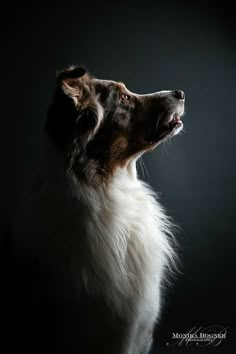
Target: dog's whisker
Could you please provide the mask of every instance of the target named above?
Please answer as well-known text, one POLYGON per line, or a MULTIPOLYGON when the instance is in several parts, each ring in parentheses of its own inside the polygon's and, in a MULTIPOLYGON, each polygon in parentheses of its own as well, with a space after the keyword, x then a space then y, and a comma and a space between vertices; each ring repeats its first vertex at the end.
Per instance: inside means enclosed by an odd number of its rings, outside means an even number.
POLYGON ((142 157, 140 157, 140 164, 142 171, 143 176, 145 179, 145 172, 147 176, 148 179, 149 177, 149 175, 146 167, 142 157))

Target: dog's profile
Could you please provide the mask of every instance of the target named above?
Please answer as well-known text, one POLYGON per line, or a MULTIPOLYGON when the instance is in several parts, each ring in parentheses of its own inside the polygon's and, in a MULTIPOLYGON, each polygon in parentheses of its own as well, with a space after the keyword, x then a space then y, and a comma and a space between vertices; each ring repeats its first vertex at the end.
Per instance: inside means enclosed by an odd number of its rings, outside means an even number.
POLYGON ((16 219, 14 234, 11 241, 14 246, 11 254, 13 279, 18 293, 12 311, 15 317, 13 321, 20 348, 36 353, 131 354, 145 354, 150 351, 154 326, 160 311, 161 288, 166 276, 166 271, 173 263, 176 256, 171 243, 172 225, 150 188, 137 177, 136 162, 143 153, 153 150, 159 144, 177 134, 184 127, 181 118, 184 112, 184 91, 163 91, 145 95, 134 94, 127 89, 123 83, 113 81, 94 79, 83 67, 70 67, 58 74, 55 92, 45 126, 45 142, 44 151, 33 186, 24 201, 16 219))

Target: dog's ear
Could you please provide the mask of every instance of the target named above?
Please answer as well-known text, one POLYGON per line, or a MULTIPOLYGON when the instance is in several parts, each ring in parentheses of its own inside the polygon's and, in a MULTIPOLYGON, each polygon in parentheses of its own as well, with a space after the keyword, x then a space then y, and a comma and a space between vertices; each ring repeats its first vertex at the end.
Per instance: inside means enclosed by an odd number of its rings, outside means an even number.
POLYGON ((91 133, 96 126, 98 121, 96 105, 94 100, 93 89, 93 85, 90 76, 84 67, 79 66, 77 67, 70 67, 60 73, 57 78, 57 83, 62 89, 65 94, 71 98, 72 98, 78 110, 78 115, 76 121, 76 130, 79 136, 83 136, 87 133, 91 133))
POLYGON ((87 94, 89 94, 90 88, 90 83, 91 79, 90 76, 84 67, 78 66, 75 67, 73 66, 70 67, 62 71, 57 74, 57 86, 61 87, 64 93, 68 96, 74 99, 75 104, 77 104, 82 101, 83 97, 87 94))
POLYGON ((63 80, 67 81, 65 80, 73 79, 77 79, 81 77, 87 72, 85 68, 80 66, 75 66, 77 67, 71 66, 66 69, 57 73, 57 78, 58 82, 62 82, 63 80))
POLYGON ((102 110, 97 101, 94 85, 88 72, 82 67, 70 67, 57 74, 57 86, 55 92, 53 101, 49 109, 45 128, 48 134, 53 138, 57 145, 64 146, 72 141, 75 137, 79 141, 85 143, 92 137, 98 126, 102 117, 102 110))

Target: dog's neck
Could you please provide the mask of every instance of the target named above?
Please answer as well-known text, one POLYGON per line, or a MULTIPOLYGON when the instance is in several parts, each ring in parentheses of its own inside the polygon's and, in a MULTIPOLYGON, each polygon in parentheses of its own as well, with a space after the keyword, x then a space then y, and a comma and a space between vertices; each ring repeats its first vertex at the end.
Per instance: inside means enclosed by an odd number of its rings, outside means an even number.
MULTIPOLYGON (((97 191, 102 189, 107 190, 119 180, 124 180, 124 188, 128 180, 133 182, 138 179, 137 174, 136 163, 141 154, 135 156, 122 167, 117 167, 111 177, 107 179, 101 179, 99 174, 97 175, 96 167, 90 169, 90 173, 86 176, 82 175, 81 179, 77 171, 72 168, 69 163, 68 155, 66 152, 62 151, 46 136, 43 142, 43 147, 41 155, 40 164, 37 173, 43 179, 50 183, 50 180, 54 185, 56 180, 58 184, 62 182, 65 187, 65 183, 75 190, 81 189, 81 187, 85 190, 92 190, 97 191)), ((121 187, 119 181, 119 188, 121 187)))
MULTIPOLYGON (((59 243, 63 253, 67 252, 70 262, 77 267, 77 263, 83 256, 80 252, 80 243, 84 241, 91 266, 99 279, 100 274, 104 274, 114 288, 118 288, 126 294, 135 289, 150 289, 156 269, 163 269, 173 263, 174 253, 168 238, 172 234, 171 225, 151 190, 141 181, 137 178, 135 158, 124 167, 117 168, 109 184, 89 184, 84 181, 80 181, 72 171, 68 171, 67 159, 50 140, 45 140, 42 162, 37 175, 40 180, 39 198, 44 194, 43 199, 48 201, 41 213, 47 213, 44 209, 49 207, 51 215, 48 226, 56 225, 56 232, 51 233, 50 237, 57 236, 53 242, 59 243), (64 219, 71 227, 70 231, 64 232, 64 219), (58 215, 64 215, 62 220, 58 220, 58 215), (55 218, 54 224, 51 218, 55 218)), ((117 306, 122 312, 122 305, 117 297, 117 306)))

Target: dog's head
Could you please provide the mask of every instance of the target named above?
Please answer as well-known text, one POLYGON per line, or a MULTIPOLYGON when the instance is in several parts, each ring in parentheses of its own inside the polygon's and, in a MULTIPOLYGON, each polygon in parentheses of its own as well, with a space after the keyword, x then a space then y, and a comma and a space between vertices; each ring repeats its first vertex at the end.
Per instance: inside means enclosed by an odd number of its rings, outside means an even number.
POLYGON ((162 91, 145 95, 134 94, 127 89, 123 83, 112 81, 95 79, 88 74, 84 68, 78 67, 71 67, 58 74, 57 85, 53 102, 49 110, 46 126, 46 131, 55 144, 68 155, 68 169, 73 171, 80 178, 97 180, 101 178, 107 180, 113 174, 117 167, 125 166, 144 152, 152 149, 167 139, 177 134, 182 129, 183 125, 181 118, 184 112, 184 92, 179 90, 175 91, 162 91))

